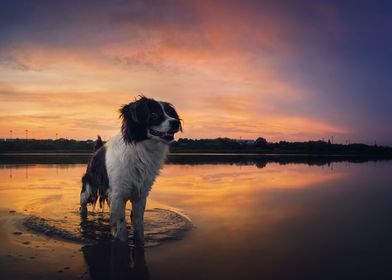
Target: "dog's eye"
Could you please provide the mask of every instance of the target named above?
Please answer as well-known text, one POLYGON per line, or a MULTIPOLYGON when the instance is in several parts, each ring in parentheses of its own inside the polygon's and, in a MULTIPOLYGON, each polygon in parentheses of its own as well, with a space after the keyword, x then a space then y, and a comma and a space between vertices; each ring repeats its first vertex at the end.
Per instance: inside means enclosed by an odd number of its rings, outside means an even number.
POLYGON ((159 116, 155 113, 151 113, 151 116, 150 116, 152 120, 156 120, 158 117, 159 116))

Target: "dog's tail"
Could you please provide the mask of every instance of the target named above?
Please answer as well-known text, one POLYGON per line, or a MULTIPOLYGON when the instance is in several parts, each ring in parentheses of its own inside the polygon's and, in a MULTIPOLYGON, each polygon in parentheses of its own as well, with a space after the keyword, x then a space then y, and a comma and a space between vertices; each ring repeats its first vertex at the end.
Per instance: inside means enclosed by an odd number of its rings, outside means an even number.
POLYGON ((97 139, 95 142, 94 148, 94 152, 95 152, 103 146, 104 146, 104 143, 100 136, 98 134, 97 139))

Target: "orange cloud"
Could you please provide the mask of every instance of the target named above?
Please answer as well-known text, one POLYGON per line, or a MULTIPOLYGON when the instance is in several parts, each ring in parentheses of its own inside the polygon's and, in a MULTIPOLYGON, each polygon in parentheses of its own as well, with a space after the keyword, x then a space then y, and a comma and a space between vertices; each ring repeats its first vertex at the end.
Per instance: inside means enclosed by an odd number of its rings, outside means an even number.
POLYGON ((99 38, 99 44, 81 44, 75 41, 75 46, 54 46, 34 43, 24 44, 12 49, 2 50, 2 56, 7 58, 0 65, 0 137, 8 137, 8 130, 23 131, 29 128, 32 137, 42 138, 51 137, 57 132, 62 136, 76 138, 93 138, 98 133, 107 138, 118 130, 117 108, 141 93, 160 100, 167 100, 175 104, 185 123, 185 131, 182 137, 203 138, 223 136, 238 138, 255 138, 262 135, 270 140, 297 140, 318 139, 334 134, 346 134, 351 132, 342 125, 330 122, 300 110, 288 109, 296 104, 306 107, 309 89, 305 86, 284 78, 280 71, 284 61, 294 55, 286 40, 287 34, 296 27, 283 20, 278 23, 274 17, 263 11, 263 16, 244 19, 252 11, 252 7, 246 5, 239 10, 230 3, 222 9, 212 3, 197 2, 189 4, 198 20, 186 30, 168 21, 161 25, 136 22, 124 15, 117 20, 113 34, 107 35, 107 40, 101 39, 102 35, 92 34, 92 40, 99 38))

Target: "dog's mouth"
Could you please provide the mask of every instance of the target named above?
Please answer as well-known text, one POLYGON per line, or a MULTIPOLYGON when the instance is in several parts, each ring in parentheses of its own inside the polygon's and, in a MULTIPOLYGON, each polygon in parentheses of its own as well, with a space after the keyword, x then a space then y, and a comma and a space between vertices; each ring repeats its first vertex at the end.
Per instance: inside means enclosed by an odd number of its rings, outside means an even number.
POLYGON ((174 133, 176 132, 170 132, 172 131, 166 132, 161 132, 150 128, 150 133, 155 136, 159 137, 164 140, 168 142, 173 141, 174 139, 174 133))

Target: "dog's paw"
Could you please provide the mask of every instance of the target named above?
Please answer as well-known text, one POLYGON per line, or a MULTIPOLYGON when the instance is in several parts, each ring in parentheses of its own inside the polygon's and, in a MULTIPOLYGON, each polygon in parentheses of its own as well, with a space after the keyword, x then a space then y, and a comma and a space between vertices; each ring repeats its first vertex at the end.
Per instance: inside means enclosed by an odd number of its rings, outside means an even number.
POLYGON ((81 215, 87 215, 88 210, 86 205, 81 205, 79 210, 81 215))
POLYGON ((135 229, 133 236, 134 241, 136 245, 144 245, 144 231, 136 230, 135 229))
POLYGON ((128 238, 128 235, 127 230, 125 226, 123 228, 122 226, 117 228, 116 227, 112 227, 112 234, 113 238, 122 242, 127 242, 128 238))

